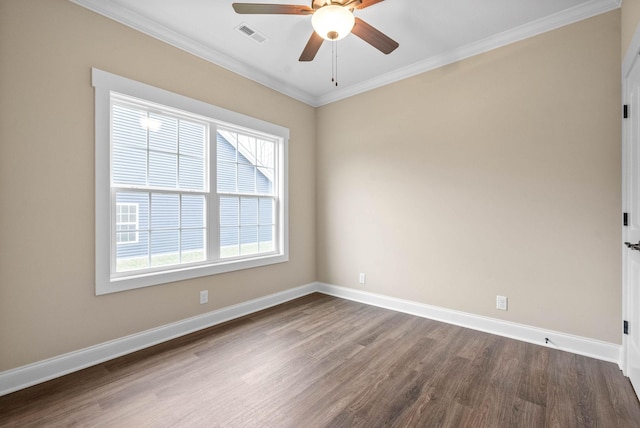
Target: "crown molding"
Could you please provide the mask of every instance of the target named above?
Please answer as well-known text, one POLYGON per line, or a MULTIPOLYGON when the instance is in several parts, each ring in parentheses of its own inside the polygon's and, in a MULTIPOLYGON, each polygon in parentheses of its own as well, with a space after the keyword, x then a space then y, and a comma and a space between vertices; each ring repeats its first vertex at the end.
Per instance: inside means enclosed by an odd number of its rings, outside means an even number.
POLYGON ((204 45, 134 11, 124 8, 109 1, 101 0, 68 0, 71 2, 159 40, 196 56, 239 75, 297 100, 313 106, 316 101, 315 97, 292 87, 284 81, 262 73, 257 73, 255 69, 218 51, 204 45))
POLYGON ((469 44, 396 70, 358 84, 349 86, 317 98, 315 106, 321 106, 360 94, 453 63, 538 35, 602 14, 621 7, 622 0, 591 0, 591 1, 495 35, 469 44))
POLYGON ((311 106, 318 107, 363 93, 428 71, 538 35, 619 8, 623 0, 592 0, 577 6, 467 45, 452 50, 354 85, 338 89, 319 97, 314 96, 291 86, 287 82, 263 73, 259 73, 254 69, 220 52, 195 41, 133 11, 104 0, 68 0, 76 4, 194 55, 237 74, 311 106))

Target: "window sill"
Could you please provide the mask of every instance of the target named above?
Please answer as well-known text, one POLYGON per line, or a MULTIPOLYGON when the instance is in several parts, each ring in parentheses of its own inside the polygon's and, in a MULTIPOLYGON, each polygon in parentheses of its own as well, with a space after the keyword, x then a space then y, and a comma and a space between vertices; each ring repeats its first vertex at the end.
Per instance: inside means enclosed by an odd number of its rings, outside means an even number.
POLYGON ((160 272, 150 272, 137 275, 133 274, 125 277, 113 278, 107 278, 103 281, 98 280, 96 284, 96 295, 101 295, 179 281, 229 272, 259 267, 286 262, 288 261, 288 255, 284 254, 274 254, 276 255, 260 256, 255 258, 239 260, 225 261, 214 264, 209 264, 185 267, 177 267, 172 270, 164 270, 160 272))

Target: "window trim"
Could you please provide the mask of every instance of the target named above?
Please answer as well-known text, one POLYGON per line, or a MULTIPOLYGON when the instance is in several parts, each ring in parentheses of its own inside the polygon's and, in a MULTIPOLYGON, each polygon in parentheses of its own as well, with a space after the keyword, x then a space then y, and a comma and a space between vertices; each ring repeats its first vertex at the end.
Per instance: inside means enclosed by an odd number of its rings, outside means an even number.
MULTIPOLYGON (((288 261, 288 151, 289 129, 165 90, 104 71, 96 68, 92 68, 92 85, 95 90, 95 230, 96 247, 95 256, 96 279, 95 283, 96 295, 100 295, 205 276, 269 265, 288 261), (277 180, 279 201, 277 237, 280 243, 278 254, 258 255, 249 259, 224 260, 216 263, 194 266, 174 266, 166 270, 115 278, 111 274, 111 218, 112 214, 111 197, 110 159, 111 147, 110 132, 111 92, 117 93, 173 108, 209 118, 222 126, 245 129, 249 132, 257 132, 276 137, 282 141, 279 160, 281 168, 281 179, 277 180)), ((218 227, 218 223, 210 220, 210 227, 218 227)), ((215 189, 211 188, 211 192, 215 194, 215 189)))

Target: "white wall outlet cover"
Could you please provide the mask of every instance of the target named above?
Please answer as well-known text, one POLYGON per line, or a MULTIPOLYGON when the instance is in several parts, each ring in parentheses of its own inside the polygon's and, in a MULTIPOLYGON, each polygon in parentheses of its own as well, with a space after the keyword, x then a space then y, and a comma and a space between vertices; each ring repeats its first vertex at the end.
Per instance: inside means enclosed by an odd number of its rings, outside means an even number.
POLYGON ((208 290, 202 290, 204 291, 200 291, 200 304, 203 304, 208 302, 208 290))
POLYGON ((508 300, 506 296, 497 296, 496 299, 496 307, 497 309, 506 311, 508 306, 508 300))

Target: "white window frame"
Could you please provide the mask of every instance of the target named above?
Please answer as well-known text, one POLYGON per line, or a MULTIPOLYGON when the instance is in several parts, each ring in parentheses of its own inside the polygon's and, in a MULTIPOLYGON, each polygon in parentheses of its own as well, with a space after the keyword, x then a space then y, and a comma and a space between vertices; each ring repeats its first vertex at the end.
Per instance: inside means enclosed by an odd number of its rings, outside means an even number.
MULTIPOLYGON (((288 262, 288 151, 289 129, 146 84, 93 68, 92 73, 92 85, 95 89, 95 159, 96 261, 96 294, 100 295, 205 276, 279 263, 288 262), (111 195, 111 103, 112 93, 124 95, 204 117, 222 126, 245 130, 251 133, 257 133, 277 139, 279 148, 276 158, 278 175, 275 181, 277 200, 275 216, 277 225, 275 238, 277 250, 268 254, 259 254, 229 260, 225 259, 194 266, 179 265, 142 273, 133 271, 125 275, 113 273, 113 249, 116 244, 112 240, 112 217, 115 211, 111 195)), ((208 209, 209 228, 219 228, 218 213, 208 209)), ((216 251, 217 244, 209 240, 209 250, 216 251)), ((211 143, 210 152, 215 153, 215 139, 211 143)), ((215 195, 215 183, 211 183, 211 192, 215 195)), ((215 162, 211 162, 210 168, 215 169, 215 162)))
MULTIPOLYGON (((119 224, 134 225, 135 227, 133 231, 127 230, 119 232, 127 232, 127 234, 133 232, 135 235, 135 239, 126 241, 116 241, 116 245, 129 244, 135 244, 139 243, 139 236, 138 232, 139 222, 139 204, 135 203, 116 203, 116 222, 115 220, 116 230, 119 224), (135 222, 117 222, 117 216, 122 213, 118 213, 118 208, 125 206, 130 207, 136 207, 135 222)), ((127 214, 128 215, 132 214, 129 211, 127 214)))

